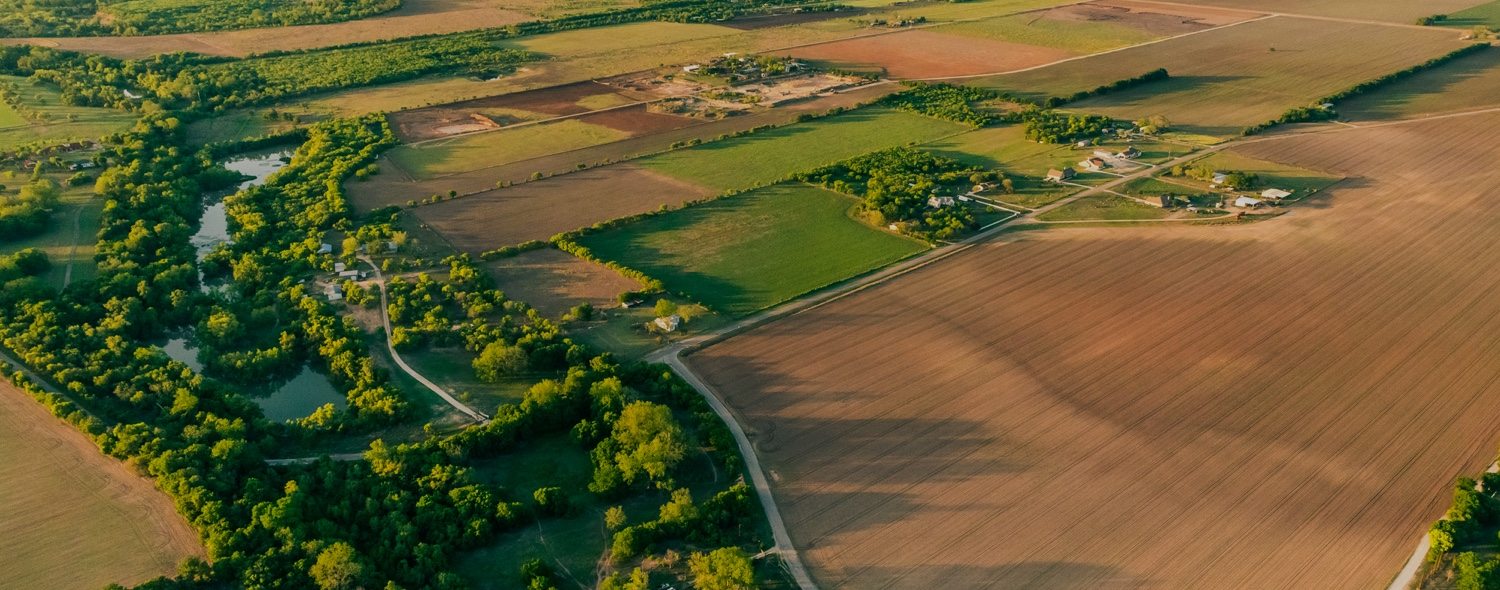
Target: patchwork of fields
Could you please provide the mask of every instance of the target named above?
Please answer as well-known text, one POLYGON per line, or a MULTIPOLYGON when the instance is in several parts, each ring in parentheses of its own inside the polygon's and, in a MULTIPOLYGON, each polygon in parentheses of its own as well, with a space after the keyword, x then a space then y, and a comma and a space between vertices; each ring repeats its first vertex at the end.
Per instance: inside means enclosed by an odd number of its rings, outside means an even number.
POLYGON ((1053 231, 981 246, 887 284, 743 334, 688 357, 744 418, 773 477, 793 537, 828 587, 1280 587, 1369 588, 1386 584, 1429 522, 1447 506, 1451 477, 1476 472, 1490 462, 1500 414, 1499 302, 1488 295, 1500 281, 1497 244, 1481 238, 1500 217, 1494 172, 1468 163, 1495 153, 1500 117, 1487 115, 1266 141, 1244 149, 1245 155, 1349 175, 1356 179, 1283 220, 1235 227, 1053 231))
POLYGON ((925 243, 878 231, 850 217, 855 199, 803 184, 783 184, 652 217, 583 237, 577 240, 601 259, 615 261, 663 281, 669 291, 681 292, 715 310, 735 315, 747 314, 828 285, 886 265, 926 249, 925 243))
POLYGON ((47 84, 16 76, 0 75, 0 85, 14 85, 26 110, 38 114, 42 118, 33 118, 6 105, 0 104, 0 146, 19 146, 36 142, 55 143, 77 140, 93 140, 127 128, 134 119, 130 114, 110 109, 72 106, 64 103, 59 92, 47 84))

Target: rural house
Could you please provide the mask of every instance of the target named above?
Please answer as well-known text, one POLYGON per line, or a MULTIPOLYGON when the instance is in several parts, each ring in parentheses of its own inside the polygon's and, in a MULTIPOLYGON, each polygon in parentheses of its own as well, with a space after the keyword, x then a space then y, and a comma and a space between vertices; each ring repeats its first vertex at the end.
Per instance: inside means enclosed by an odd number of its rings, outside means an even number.
POLYGON ((1091 171, 1100 171, 1109 166, 1103 159, 1097 157, 1093 157, 1079 162, 1079 167, 1091 171))
POLYGON ((1212 177, 1212 183, 1215 185, 1222 185, 1228 181, 1228 175, 1224 173, 1214 173, 1212 177))
POLYGON ((1062 169, 1050 169, 1045 178, 1047 181, 1054 182, 1060 182, 1072 179, 1077 173, 1071 168, 1064 168, 1062 169))
POLYGON ((950 196, 932 196, 927 200, 927 205, 932 208, 938 208, 946 206, 950 206, 955 204, 955 199, 950 196))
POLYGON ((669 316, 655 318, 654 323, 657 327, 664 332, 674 332, 679 328, 682 322, 682 318, 677 313, 669 316))
POLYGON ((1141 156, 1141 152, 1133 146, 1128 146, 1125 150, 1118 153, 1115 157, 1126 159, 1133 159, 1141 156))

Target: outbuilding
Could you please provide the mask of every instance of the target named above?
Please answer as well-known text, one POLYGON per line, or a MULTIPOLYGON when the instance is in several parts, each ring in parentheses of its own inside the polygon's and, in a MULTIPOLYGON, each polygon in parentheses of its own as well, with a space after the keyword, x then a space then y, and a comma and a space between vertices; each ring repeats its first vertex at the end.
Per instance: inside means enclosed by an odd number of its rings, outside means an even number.
POLYGON ((1263 206, 1263 202, 1257 199, 1250 197, 1243 196, 1238 198, 1234 202, 1234 206, 1242 208, 1255 209, 1263 206))
POLYGON ((946 206, 950 206, 955 204, 955 199, 950 196, 932 196, 927 200, 927 205, 932 208, 938 208, 946 206))
POLYGON ((1293 196, 1292 192, 1274 188, 1270 188, 1265 190, 1261 193, 1261 197, 1267 200, 1277 201, 1293 196))
POLYGON ((1054 182, 1060 182, 1071 179, 1076 175, 1076 171, 1071 168, 1065 168, 1061 169, 1050 169, 1045 177, 1047 181, 1054 182))
POLYGON ((655 325, 664 332, 673 332, 679 329, 682 322, 682 318, 676 314, 664 317, 659 317, 654 320, 655 325))

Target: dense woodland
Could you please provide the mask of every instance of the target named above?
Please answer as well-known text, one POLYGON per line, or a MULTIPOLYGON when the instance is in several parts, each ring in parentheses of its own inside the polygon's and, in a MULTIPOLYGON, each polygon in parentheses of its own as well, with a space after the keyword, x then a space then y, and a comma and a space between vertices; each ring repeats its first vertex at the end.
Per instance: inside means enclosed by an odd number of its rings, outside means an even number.
POLYGON ((861 197, 862 207, 877 225, 896 223, 906 224, 911 233, 933 239, 947 239, 974 228, 975 220, 972 211, 961 202, 935 207, 928 205, 932 197, 956 197, 975 184, 997 180, 998 173, 963 164, 954 160, 911 148, 895 148, 855 158, 801 175, 800 180, 821 185, 832 190, 861 197))
POLYGON ((0 36, 72 36, 160 34, 336 22, 368 17, 399 8, 401 0, 52 0, 0 0, 0 36))

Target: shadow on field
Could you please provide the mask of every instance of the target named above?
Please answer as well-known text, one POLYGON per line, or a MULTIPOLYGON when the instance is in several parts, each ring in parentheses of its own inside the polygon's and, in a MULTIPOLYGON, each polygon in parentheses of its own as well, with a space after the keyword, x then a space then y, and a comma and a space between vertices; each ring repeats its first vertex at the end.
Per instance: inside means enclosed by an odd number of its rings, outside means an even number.
POLYGON ((1116 567, 1089 563, 1054 561, 1032 561, 992 566, 950 565, 919 566, 910 568, 873 566, 859 571, 852 587, 862 587, 861 580, 875 585, 894 582, 893 587, 910 588, 1074 588, 1096 590, 1130 590, 1161 587, 1150 579, 1128 573, 1116 567))

